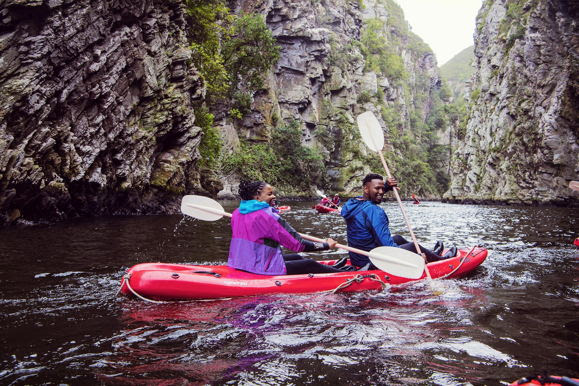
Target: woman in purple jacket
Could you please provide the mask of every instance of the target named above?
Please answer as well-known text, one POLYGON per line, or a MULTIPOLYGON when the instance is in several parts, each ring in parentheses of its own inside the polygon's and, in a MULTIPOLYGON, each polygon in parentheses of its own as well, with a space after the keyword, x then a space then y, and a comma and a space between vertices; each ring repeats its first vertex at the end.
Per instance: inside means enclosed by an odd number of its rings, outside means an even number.
POLYGON ((321 264, 313 260, 296 255, 282 256, 280 245, 295 252, 306 252, 327 250, 336 246, 337 242, 329 237, 324 243, 311 242, 304 239, 285 221, 280 217, 276 210, 272 208, 271 204, 275 197, 272 186, 262 181, 255 182, 241 182, 239 189, 239 193, 242 199, 240 207, 233 212, 231 221, 232 231, 232 238, 229 251, 228 266, 256 274, 275 275, 313 273, 329 273, 342 272, 351 266, 344 267, 346 258, 338 264, 344 268, 321 264))

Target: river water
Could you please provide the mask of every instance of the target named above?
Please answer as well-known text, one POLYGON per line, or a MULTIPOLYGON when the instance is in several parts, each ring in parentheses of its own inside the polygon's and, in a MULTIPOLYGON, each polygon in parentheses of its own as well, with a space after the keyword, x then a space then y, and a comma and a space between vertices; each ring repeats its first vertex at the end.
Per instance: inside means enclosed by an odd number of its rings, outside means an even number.
MULTIPOLYGON (((272 295, 220 301, 154 304, 117 295, 121 277, 128 267, 141 262, 216 264, 226 261, 230 232, 228 218, 208 223, 176 216, 119 217, 72 221, 55 225, 0 230, 0 384, 248 384, 267 385, 308 384, 360 384, 501 385, 524 376, 544 373, 579 377, 578 251, 571 243, 579 234, 579 214, 576 209, 551 207, 484 206, 424 202, 419 205, 405 205, 420 243, 431 247, 437 239, 465 248, 479 243, 491 251, 485 263, 467 278, 445 280, 442 294, 436 296, 424 281, 406 286, 400 290, 341 294, 272 295)), ((293 209, 283 216, 300 232, 322 237, 330 236, 345 244, 345 223, 337 214, 317 215, 309 202, 289 202, 293 209)), ((389 215, 393 231, 409 236, 396 203, 382 204, 389 215)), ((324 255, 310 255, 317 258, 339 258, 341 250, 324 255)), ((235 202, 225 202, 225 209, 233 210, 235 202)))

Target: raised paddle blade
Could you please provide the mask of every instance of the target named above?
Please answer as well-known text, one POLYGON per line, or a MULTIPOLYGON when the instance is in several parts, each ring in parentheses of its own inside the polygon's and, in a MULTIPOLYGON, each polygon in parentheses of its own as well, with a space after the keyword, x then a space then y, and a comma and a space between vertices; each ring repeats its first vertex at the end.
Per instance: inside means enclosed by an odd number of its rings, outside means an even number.
POLYGON ((381 126, 378 120, 375 116, 372 111, 367 111, 357 116, 357 122, 361 136, 364 142, 370 150, 377 152, 381 152, 384 146, 384 134, 381 126))
POLYGON ((196 195, 187 195, 183 197, 181 204, 181 209, 182 213, 201 220, 208 221, 215 221, 221 219, 223 216, 228 214, 218 202, 210 198, 196 195))
POLYGON ((569 184, 569 188, 573 189, 571 190, 579 191, 579 181, 570 181, 569 184))
POLYGON ((369 257, 373 265, 380 269, 393 275, 413 279, 418 279, 423 275, 425 267, 424 259, 419 255, 403 249, 395 247, 382 246, 375 248, 369 252, 369 257))

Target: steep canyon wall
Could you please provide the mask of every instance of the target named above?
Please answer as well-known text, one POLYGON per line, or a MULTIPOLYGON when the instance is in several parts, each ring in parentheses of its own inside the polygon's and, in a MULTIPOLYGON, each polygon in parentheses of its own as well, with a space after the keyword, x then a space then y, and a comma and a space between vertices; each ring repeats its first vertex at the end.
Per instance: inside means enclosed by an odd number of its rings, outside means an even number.
POLYGON ((33 220, 56 219, 82 215, 165 212, 176 209, 174 195, 185 191, 202 190, 200 177, 194 166, 199 155, 196 149, 201 138, 190 104, 203 97, 203 85, 191 64, 181 1, 94 1, 84 0, 16 1, 6 0, 0 2, 0 205, 3 222, 9 222, 20 217, 33 220))
MULTIPOLYGON (((394 131, 397 138, 407 136, 416 142, 428 142, 418 134, 415 126, 424 124, 438 101, 434 101, 441 84, 435 57, 430 49, 415 35, 411 33, 400 8, 390 0, 368 0, 361 2, 342 0, 289 0, 241 1, 235 2, 237 12, 256 12, 265 15, 267 24, 281 47, 282 55, 270 79, 268 91, 255 96, 255 111, 233 130, 245 138, 267 138, 273 116, 278 116, 285 121, 296 119, 300 120, 304 143, 322 151, 331 181, 331 189, 335 191, 348 191, 359 188, 361 177, 371 170, 373 157, 361 142, 355 122, 356 115, 367 110, 373 111, 384 124, 387 143, 394 131), (378 68, 369 65, 367 55, 374 49, 382 49, 381 56, 387 54, 390 61, 378 68), (363 33, 374 34, 379 47, 368 47, 363 33)), ((406 188, 419 189, 420 183, 408 178, 406 188)), ((403 149, 390 147, 391 152, 400 156, 403 149)), ((423 184, 424 194, 433 194, 423 184)))
POLYGON ((578 141, 579 101, 578 91, 579 67, 578 57, 579 37, 577 27, 579 6, 577 2, 562 0, 536 0, 526 1, 486 0, 478 16, 475 38, 475 72, 471 84, 469 121, 466 132, 458 138, 460 143, 453 156, 451 188, 445 195, 450 199, 523 203, 544 203, 577 204, 578 195, 568 187, 569 180, 576 180, 579 173, 578 141))
MULTIPOLYGON (((235 192, 236 176, 212 177, 221 170, 203 171, 199 164, 202 129, 197 126, 194 109, 205 101, 205 83, 192 63, 185 4, 180 0, 95 1, 85 0, 0 0, 0 225, 23 220, 50 221, 79 216, 112 214, 175 213, 182 194, 199 193, 216 196, 218 192, 235 192)), ((386 138, 404 140, 407 152, 424 153, 412 144, 427 141, 413 129, 424 125, 437 105, 436 94, 440 84, 436 62, 431 50, 409 31, 400 9, 389 0, 358 1, 334 0, 266 0, 230 2, 236 12, 255 12, 263 14, 283 53, 267 78, 266 87, 253 95, 251 111, 237 121, 218 111, 215 122, 224 140, 223 152, 235 151, 241 140, 269 142, 272 129, 280 122, 299 121, 303 144, 321 150, 333 190, 349 191, 358 187, 361 176, 371 169, 372 156, 361 143, 355 124, 355 115, 370 109, 384 122, 386 138), (386 43, 389 61, 369 67, 361 41, 367 25, 374 25, 372 32, 386 43)), ((394 147, 389 154, 400 158, 403 150, 394 147)))

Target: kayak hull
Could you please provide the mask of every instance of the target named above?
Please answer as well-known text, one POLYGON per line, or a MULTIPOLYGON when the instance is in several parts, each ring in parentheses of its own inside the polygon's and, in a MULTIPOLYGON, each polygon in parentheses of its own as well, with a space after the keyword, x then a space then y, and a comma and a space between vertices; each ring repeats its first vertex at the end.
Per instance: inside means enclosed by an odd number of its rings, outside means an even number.
MULTIPOLYGON (((395 276, 380 270, 316 274, 284 275, 271 276, 254 274, 234 269, 224 265, 193 265, 154 263, 143 263, 131 267, 122 280, 120 292, 127 295, 137 294, 145 298, 155 300, 190 300, 213 299, 272 294, 307 293, 332 291, 337 289, 341 292, 350 292, 381 289, 383 284, 398 285, 426 278, 424 274, 420 279, 411 279, 395 276)), ((483 263, 489 253, 486 249, 477 247, 471 251, 460 250, 456 257, 427 264, 432 278, 457 278, 467 274, 483 263)), ((332 264, 336 261, 323 261, 321 263, 332 264)))
POLYGON ((320 204, 316 204, 314 208, 315 208, 318 213, 325 213, 338 212, 338 209, 336 208, 325 206, 320 204))

